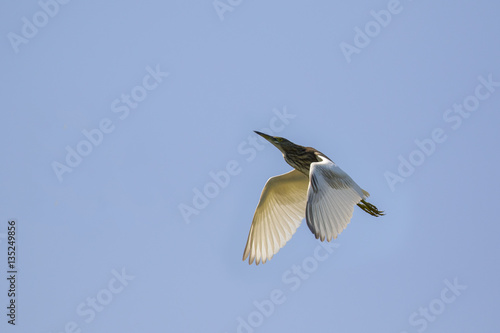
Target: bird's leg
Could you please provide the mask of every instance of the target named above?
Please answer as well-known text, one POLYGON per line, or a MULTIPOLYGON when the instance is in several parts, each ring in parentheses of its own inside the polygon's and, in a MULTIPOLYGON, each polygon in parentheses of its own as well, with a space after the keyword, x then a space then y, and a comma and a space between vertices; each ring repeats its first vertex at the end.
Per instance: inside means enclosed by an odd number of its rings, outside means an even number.
POLYGON ((385 215, 383 211, 379 211, 376 206, 362 199, 357 205, 363 210, 367 213, 371 215, 376 217, 380 216, 385 215))

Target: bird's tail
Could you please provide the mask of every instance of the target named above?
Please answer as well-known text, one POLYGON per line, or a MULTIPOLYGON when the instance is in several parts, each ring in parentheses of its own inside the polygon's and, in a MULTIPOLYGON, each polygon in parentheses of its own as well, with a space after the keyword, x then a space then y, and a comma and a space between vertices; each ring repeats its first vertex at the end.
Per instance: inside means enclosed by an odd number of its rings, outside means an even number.
POLYGON ((362 199, 357 205, 364 211, 369 214, 376 217, 385 215, 383 211, 378 210, 377 207, 370 203, 362 199))

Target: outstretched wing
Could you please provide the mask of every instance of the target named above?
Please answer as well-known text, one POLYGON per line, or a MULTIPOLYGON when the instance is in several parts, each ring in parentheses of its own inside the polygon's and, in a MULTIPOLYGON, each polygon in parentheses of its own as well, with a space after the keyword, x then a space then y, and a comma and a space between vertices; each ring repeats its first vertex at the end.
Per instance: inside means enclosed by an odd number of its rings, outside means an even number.
POLYGON ((306 205, 308 184, 308 177, 296 170, 270 178, 266 183, 261 195, 259 203, 256 209, 243 256, 243 261, 249 256, 249 265, 255 260, 257 266, 261 260, 263 264, 268 260, 282 248, 295 232, 304 217, 306 205))
POLYGON ((310 182, 308 190, 308 197, 306 211, 306 217, 307 225, 314 235, 322 241, 335 239, 346 227, 352 216, 355 205, 361 200, 365 198, 365 192, 342 170, 335 163, 320 155, 321 162, 312 163, 310 167, 310 182))

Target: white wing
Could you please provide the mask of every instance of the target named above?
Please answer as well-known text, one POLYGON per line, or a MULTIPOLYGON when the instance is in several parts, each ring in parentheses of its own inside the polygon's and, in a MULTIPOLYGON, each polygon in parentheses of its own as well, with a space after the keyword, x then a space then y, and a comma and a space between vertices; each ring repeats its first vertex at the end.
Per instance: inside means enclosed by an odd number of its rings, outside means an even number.
POLYGON ((308 177, 296 170, 293 170, 287 173, 270 178, 266 183, 261 195, 259 203, 256 209, 243 256, 244 261, 248 256, 250 265, 255 260, 257 266, 261 260, 263 264, 268 260, 282 248, 295 232, 304 217, 306 205, 308 184, 308 177))
POLYGON ((365 198, 365 192, 343 171, 334 163, 326 158, 319 156, 322 161, 318 162, 312 163, 310 167, 310 184, 308 190, 308 198, 306 210, 306 218, 307 224, 314 235, 322 241, 335 239, 346 227, 352 216, 354 207, 360 200, 365 198))

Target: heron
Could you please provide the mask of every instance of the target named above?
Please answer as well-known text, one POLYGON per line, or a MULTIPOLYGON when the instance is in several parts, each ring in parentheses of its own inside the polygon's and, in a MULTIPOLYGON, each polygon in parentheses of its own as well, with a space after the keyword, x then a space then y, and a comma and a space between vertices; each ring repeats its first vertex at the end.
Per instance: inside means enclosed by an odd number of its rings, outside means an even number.
POLYGON ((384 215, 383 211, 378 210, 376 206, 366 201, 369 193, 361 188, 353 179, 324 154, 313 148, 298 145, 284 138, 269 135, 256 131, 254 132, 268 141, 281 151, 285 160, 294 169, 287 173, 269 178, 262 191, 259 202, 255 211, 243 256, 243 262, 248 258, 249 264, 268 261, 289 241, 305 217, 308 227, 317 239, 330 241, 337 238, 351 220, 355 204, 370 215, 377 217, 384 215))

